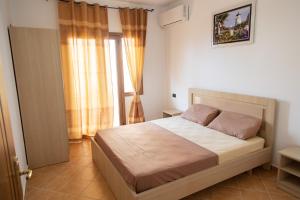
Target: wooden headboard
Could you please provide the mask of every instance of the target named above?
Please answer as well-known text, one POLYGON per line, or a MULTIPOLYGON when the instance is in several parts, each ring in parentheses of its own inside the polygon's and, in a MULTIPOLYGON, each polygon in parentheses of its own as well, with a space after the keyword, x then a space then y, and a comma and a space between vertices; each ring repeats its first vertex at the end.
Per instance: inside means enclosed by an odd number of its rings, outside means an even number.
POLYGON ((275 113, 276 101, 273 99, 266 98, 239 94, 229 93, 208 90, 192 88, 189 91, 189 107, 193 104, 198 104, 200 103, 206 105, 212 106, 222 110, 240 113, 252 116, 257 118, 262 119, 262 126, 259 133, 259 136, 264 138, 266 142, 265 143, 265 147, 272 147, 273 143, 274 133, 274 125, 275 113))

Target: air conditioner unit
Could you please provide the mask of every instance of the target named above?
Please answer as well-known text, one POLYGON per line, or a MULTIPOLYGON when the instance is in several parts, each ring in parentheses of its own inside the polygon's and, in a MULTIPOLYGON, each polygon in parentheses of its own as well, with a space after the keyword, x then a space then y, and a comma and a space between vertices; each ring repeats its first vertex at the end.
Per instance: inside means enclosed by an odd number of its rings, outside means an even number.
POLYGON ((159 19, 159 23, 161 27, 166 27, 172 24, 179 22, 185 21, 189 19, 189 6, 187 5, 180 5, 176 7, 166 11, 160 14, 159 19))

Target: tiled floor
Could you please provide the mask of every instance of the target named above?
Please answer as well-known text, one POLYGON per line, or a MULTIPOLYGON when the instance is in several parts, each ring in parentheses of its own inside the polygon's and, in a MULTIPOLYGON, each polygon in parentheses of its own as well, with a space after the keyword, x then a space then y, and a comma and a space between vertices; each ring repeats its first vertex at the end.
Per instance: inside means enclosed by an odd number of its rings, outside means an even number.
MULTIPOLYGON (((83 143, 71 144, 70 151, 70 162, 47 167, 34 170, 33 176, 27 185, 26 196, 26 200, 113 200, 115 199, 112 193, 106 184, 103 178, 97 170, 92 161, 91 154, 90 142, 86 140, 83 143)), ((185 198, 185 200, 295 200, 298 199, 281 190, 276 187, 276 173, 275 169, 268 171, 259 168, 254 170, 253 175, 249 175, 245 173, 223 182, 185 198)))

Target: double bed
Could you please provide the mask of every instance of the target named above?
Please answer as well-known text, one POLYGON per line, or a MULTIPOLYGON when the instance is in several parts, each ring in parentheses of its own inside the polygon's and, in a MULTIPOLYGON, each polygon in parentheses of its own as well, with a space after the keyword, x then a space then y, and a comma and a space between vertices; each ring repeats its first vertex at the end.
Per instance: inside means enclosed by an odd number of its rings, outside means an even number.
POLYGON ((244 114, 261 119, 262 125, 257 136, 246 140, 242 140, 237 138, 184 119, 180 116, 155 120, 148 122, 100 131, 92 140, 92 149, 93 159, 117 199, 127 200, 140 199, 179 199, 234 176, 261 165, 269 166, 272 157, 271 152, 273 140, 273 133, 275 106, 275 101, 272 99, 242 95, 198 89, 189 89, 189 105, 202 104, 214 107, 224 111, 229 111, 244 114))

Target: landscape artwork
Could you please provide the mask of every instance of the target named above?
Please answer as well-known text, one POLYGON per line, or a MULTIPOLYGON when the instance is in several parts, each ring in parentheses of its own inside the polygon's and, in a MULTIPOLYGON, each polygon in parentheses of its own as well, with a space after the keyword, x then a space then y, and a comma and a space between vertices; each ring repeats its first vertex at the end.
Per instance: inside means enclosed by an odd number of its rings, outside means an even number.
POLYGON ((252 25, 253 19, 252 21, 253 13, 253 4, 248 4, 243 6, 239 7, 223 12, 214 15, 213 41, 213 46, 224 44, 234 43, 241 42, 250 42, 252 35, 253 23, 252 25))

